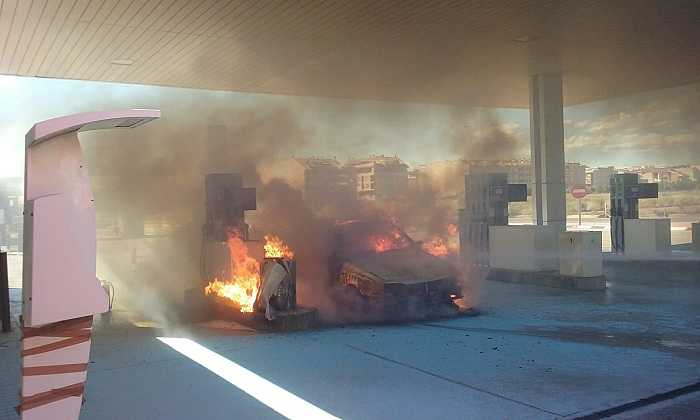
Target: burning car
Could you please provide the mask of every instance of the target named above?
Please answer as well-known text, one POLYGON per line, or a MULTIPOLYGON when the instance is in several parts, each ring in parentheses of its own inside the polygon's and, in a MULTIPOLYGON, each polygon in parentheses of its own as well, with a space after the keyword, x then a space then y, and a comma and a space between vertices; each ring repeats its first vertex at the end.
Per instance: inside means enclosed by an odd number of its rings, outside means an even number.
POLYGON ((383 221, 345 221, 335 225, 335 251, 331 258, 331 270, 336 285, 333 297, 349 318, 373 321, 398 321, 456 314, 459 310, 454 301, 462 297, 459 271, 446 260, 425 251, 421 243, 414 241, 404 232, 391 222, 383 221))
MULTIPOLYGON (((305 327, 316 323, 317 310, 296 306, 296 283, 297 267, 294 252, 277 235, 265 235, 264 241, 251 240, 244 212, 256 208, 254 190, 242 187, 240 177, 234 174, 209 174, 205 180, 207 203, 207 221, 203 227, 201 270, 202 286, 190 294, 205 314, 213 312, 221 319, 229 318, 250 324, 287 328, 305 327)), ((449 252, 448 244, 438 237, 424 243, 416 242, 394 224, 385 220, 373 221, 347 221, 335 223, 331 255, 328 262, 331 296, 336 308, 335 315, 348 321, 378 321, 415 319, 459 313, 455 300, 462 297, 458 272, 446 259, 449 252)), ((308 255, 305 264, 325 266, 321 261, 310 261, 308 255)), ((324 294, 328 288, 317 289, 324 294)))

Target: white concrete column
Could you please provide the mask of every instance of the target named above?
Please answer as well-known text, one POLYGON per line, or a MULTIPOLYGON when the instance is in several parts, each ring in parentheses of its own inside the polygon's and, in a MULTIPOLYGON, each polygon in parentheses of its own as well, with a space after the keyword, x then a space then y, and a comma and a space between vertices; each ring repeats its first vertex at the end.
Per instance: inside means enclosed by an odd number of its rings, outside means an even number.
POLYGON ((533 199, 536 225, 555 225, 562 231, 566 231, 566 207, 564 141, 562 83, 561 74, 538 74, 530 77, 530 113, 532 176, 534 200, 533 199))

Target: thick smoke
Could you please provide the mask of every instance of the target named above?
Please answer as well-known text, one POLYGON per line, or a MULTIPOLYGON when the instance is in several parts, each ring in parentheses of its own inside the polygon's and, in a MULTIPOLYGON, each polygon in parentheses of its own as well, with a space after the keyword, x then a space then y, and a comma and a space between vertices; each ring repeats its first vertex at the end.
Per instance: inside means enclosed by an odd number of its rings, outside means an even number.
POLYGON ((98 274, 115 285, 117 307, 140 311, 148 318, 163 322, 174 321, 185 290, 198 286, 201 248, 201 227, 204 221, 204 175, 215 172, 235 172, 241 174, 246 185, 262 187, 258 194, 267 198, 258 168, 303 145, 307 136, 290 109, 280 107, 261 111, 252 109, 236 111, 234 118, 228 116, 226 108, 204 108, 196 110, 171 109, 167 118, 133 130, 116 130, 100 133, 99 141, 92 141, 91 136, 85 136, 84 146, 94 185, 99 220, 118 222, 118 236, 132 238, 122 241, 99 241, 98 274), (160 231, 146 233, 150 237, 143 239, 143 220, 160 231), (203 115, 209 116, 208 120, 198 119, 203 115))
POLYGON ((427 166, 418 168, 420 178, 418 182, 424 194, 428 192, 427 200, 431 198, 431 194, 442 199, 456 199, 461 196, 464 190, 464 176, 468 170, 467 162, 477 160, 490 161, 521 158, 529 154, 528 144, 517 125, 504 123, 493 110, 478 108, 454 108, 450 113, 444 135, 446 146, 454 157, 453 160, 433 163, 427 166))
POLYGON ((475 160, 484 160, 491 161, 521 157, 525 151, 526 142, 519 138, 514 127, 506 126, 493 111, 485 109, 454 109, 451 114, 449 123, 445 135, 448 147, 456 158, 454 161, 440 162, 419 169, 417 175, 417 186, 405 201, 392 206, 392 213, 409 226, 420 226, 424 233, 431 235, 438 235, 444 238, 450 235, 450 224, 456 223, 457 209, 461 207, 459 200, 463 199, 464 185, 464 177, 468 170, 466 161, 475 160))
POLYGON ((494 111, 486 109, 473 109, 465 114, 460 115, 456 111, 453 115, 452 122, 448 130, 448 136, 449 146, 454 155, 463 159, 474 160, 489 160, 512 159, 520 157, 524 151, 525 142, 518 137, 514 131, 500 120, 494 111))
MULTIPOLYGON (((390 218, 417 239, 424 240, 430 240, 438 237, 447 243, 451 240, 454 235, 453 227, 457 222, 457 197, 440 189, 439 185, 435 185, 436 180, 426 175, 418 175, 421 177, 420 184, 414 188, 410 189, 404 197, 382 203, 382 208, 390 218)), ((462 174, 459 178, 465 178, 462 174)))
POLYGON ((331 308, 327 297, 329 292, 328 288, 329 268, 327 262, 330 256, 332 241, 332 221, 318 216, 304 202, 301 191, 291 186, 287 181, 280 178, 275 178, 261 185, 258 191, 259 210, 247 220, 254 228, 252 234, 257 237, 269 231, 282 238, 294 251, 297 262, 297 297, 302 304, 319 308, 323 312, 328 312, 331 308))
POLYGON ((256 187, 258 210, 247 212, 246 219, 251 226, 251 238, 260 240, 267 233, 278 235, 294 250, 298 265, 298 298, 302 304, 317 307, 326 315, 335 311, 329 299, 329 258, 332 247, 331 234, 336 219, 389 219, 389 213, 374 204, 351 199, 327 203, 323 210, 309 208, 302 195, 303 179, 299 164, 288 157, 305 145, 311 133, 300 124, 298 116, 288 107, 278 107, 261 111, 256 108, 236 110, 235 117, 228 118, 224 108, 204 107, 193 113, 186 109, 170 110, 166 118, 135 130, 125 130, 100 133, 99 142, 87 136, 84 145, 94 183, 99 219, 107 221, 118 221, 121 236, 133 239, 114 241, 100 241, 98 270, 101 277, 115 284, 117 308, 139 313, 148 319, 167 324, 177 321, 185 290, 201 287, 200 271, 205 200, 203 189, 205 175, 209 173, 240 173, 245 187, 256 187), (163 231, 146 233, 141 230, 144 222, 163 231))
POLYGON ((694 139, 684 143, 685 149, 682 153, 687 160, 694 163, 700 158, 700 143, 697 139, 697 136, 700 135, 700 87, 696 86, 695 92, 679 98, 679 117, 684 128, 690 132, 694 139))
MULTIPOLYGON (((134 130, 118 130, 101 133, 98 142, 85 135, 84 145, 94 182, 99 219, 118 222, 120 236, 133 239, 118 241, 100 241, 99 270, 101 276, 114 283, 117 293, 117 307, 140 311, 147 317, 162 322, 174 321, 182 304, 185 290, 200 287, 201 227, 204 221, 203 177, 208 173, 232 172, 241 174, 244 186, 257 188, 258 210, 246 214, 255 239, 271 232, 279 236, 294 249, 298 263, 298 296, 302 304, 318 307, 326 314, 332 314, 334 308, 329 299, 329 257, 333 248, 333 225, 336 220, 354 219, 388 221, 396 224, 422 241, 437 237, 456 246, 455 231, 458 192, 463 189, 463 168, 456 165, 438 175, 425 171, 416 181, 418 185, 396 200, 369 202, 349 198, 327 203, 321 208, 310 208, 303 198, 303 170, 289 157, 306 145, 313 133, 301 124, 299 116, 290 108, 282 106, 233 110, 224 103, 192 108, 177 104, 167 111, 168 117, 134 130), (155 232, 141 232, 144 219, 155 232)), ((459 157, 491 159, 511 156, 519 141, 501 127, 493 114, 479 111, 454 126, 448 142, 459 157), (470 127, 476 127, 476 134, 469 134, 470 127)))

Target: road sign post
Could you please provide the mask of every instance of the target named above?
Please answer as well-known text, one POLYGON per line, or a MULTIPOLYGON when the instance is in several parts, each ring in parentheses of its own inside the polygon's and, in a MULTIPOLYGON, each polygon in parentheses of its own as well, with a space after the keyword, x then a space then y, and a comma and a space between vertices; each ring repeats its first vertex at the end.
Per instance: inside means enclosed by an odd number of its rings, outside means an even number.
POLYGON ((574 198, 578 200, 578 224, 580 227, 582 223, 581 214, 582 208, 581 203, 581 199, 585 197, 587 195, 587 191, 585 187, 586 186, 575 186, 571 188, 571 194, 574 198))
POLYGON ((581 226, 582 221, 581 218, 581 201, 582 200, 578 199, 578 226, 581 226))

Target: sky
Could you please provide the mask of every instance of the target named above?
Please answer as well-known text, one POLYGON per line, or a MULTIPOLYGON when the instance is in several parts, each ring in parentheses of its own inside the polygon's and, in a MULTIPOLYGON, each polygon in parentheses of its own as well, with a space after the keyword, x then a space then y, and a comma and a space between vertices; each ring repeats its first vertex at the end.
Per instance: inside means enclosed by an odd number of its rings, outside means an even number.
MULTIPOLYGON (((303 147, 289 151, 294 156, 334 156, 341 160, 373 154, 397 155, 412 165, 459 158, 529 157, 529 112, 522 109, 496 109, 490 110, 456 109, 447 106, 271 95, 52 79, 0 76, 0 177, 18 177, 23 175, 23 136, 35 122, 71 113, 120 108, 160 108, 163 112, 163 120, 187 113, 189 117, 201 120, 201 130, 205 131, 208 124, 236 124, 237 114, 254 112, 264 116, 269 110, 283 108, 290 111, 307 139, 303 147), (470 149, 455 147, 455 143, 488 143, 499 136, 492 136, 495 126, 500 136, 510 137, 509 150, 483 156, 470 149)), ((567 161, 580 161, 590 166, 674 165, 700 162, 700 85, 689 85, 634 96, 568 107, 564 110, 565 128, 565 149, 567 161)))
POLYGON ((628 97, 618 98, 566 108, 564 113, 565 125, 565 152, 568 161, 581 161, 594 166, 677 165, 691 163, 696 164, 700 163, 700 84, 692 84, 628 97))

